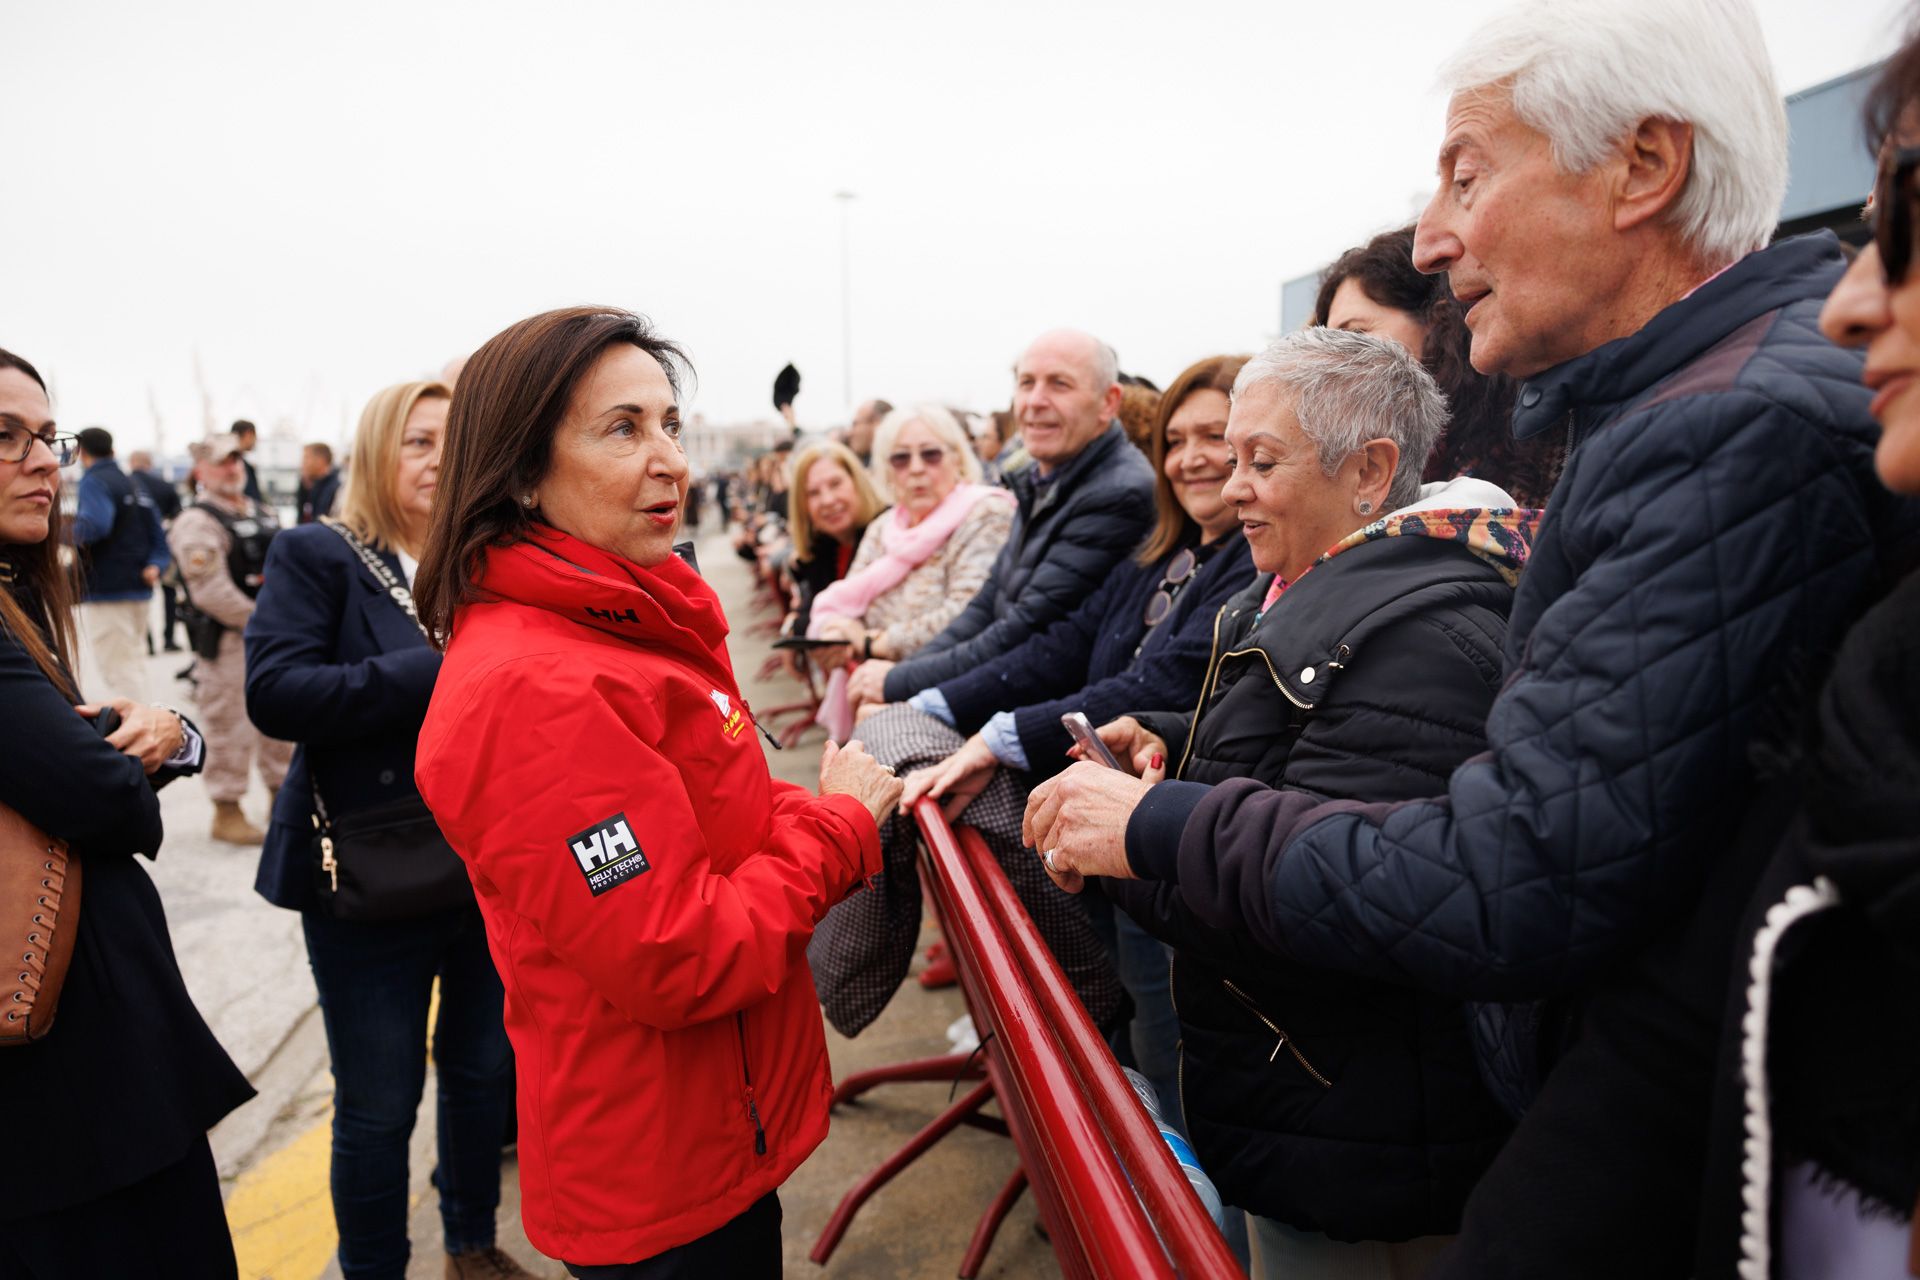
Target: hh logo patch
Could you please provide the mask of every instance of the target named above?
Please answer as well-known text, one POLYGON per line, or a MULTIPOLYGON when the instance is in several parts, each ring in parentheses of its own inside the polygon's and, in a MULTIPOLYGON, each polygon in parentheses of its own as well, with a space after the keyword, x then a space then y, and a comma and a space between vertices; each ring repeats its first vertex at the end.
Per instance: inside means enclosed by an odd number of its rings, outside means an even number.
POLYGON ((733 707, 728 696, 719 690, 711 690, 710 695, 723 720, 723 731, 728 738, 737 738, 745 725, 745 717, 740 709, 733 707))
POLYGON ((625 815, 621 812, 569 838, 569 848, 578 863, 592 894, 597 896, 651 869, 632 832, 625 815))

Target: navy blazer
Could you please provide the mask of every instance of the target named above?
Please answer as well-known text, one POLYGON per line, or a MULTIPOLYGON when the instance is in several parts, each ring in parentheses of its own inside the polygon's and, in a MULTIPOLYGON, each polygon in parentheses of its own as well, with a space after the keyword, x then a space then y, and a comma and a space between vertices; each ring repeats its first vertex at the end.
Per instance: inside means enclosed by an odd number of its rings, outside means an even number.
MULTIPOLYGON (((335 817, 417 794, 413 776, 415 747, 442 660, 414 623, 384 592, 350 546, 335 530, 316 522, 284 530, 270 544, 256 606, 245 630, 247 711, 262 733, 299 744, 272 815, 256 879, 256 891, 276 905, 302 910, 315 906, 311 779, 317 778, 329 814, 335 817)), ((381 555, 397 578, 403 575, 396 555, 381 555)))

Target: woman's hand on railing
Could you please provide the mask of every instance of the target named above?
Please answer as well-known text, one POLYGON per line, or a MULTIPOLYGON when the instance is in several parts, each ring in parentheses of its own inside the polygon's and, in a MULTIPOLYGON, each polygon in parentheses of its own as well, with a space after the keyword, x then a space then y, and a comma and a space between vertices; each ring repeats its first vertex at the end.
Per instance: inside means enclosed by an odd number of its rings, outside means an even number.
POLYGON ((1049 874, 1062 889, 1073 894, 1084 887, 1084 876, 1098 875, 1134 879, 1127 860, 1125 842, 1128 820, 1151 784, 1100 764, 1080 761, 1033 790, 1023 817, 1023 840, 1039 852, 1049 874))
POLYGON ((941 802, 942 814, 953 823, 991 781, 999 763, 980 734, 975 734, 943 762, 913 771, 907 776, 901 806, 909 810, 923 794, 941 802))
POLYGON ((885 821, 899 804, 904 785, 889 766, 881 765, 855 738, 841 748, 829 742, 823 751, 820 773, 820 795, 845 794, 859 800, 869 811, 877 825, 885 821))

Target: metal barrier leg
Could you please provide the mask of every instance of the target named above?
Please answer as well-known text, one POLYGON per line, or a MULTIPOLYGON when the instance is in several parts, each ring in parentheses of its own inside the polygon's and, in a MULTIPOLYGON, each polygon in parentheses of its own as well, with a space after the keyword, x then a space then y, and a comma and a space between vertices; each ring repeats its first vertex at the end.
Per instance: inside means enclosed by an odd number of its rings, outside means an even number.
POLYGON ((958 1274, 960 1280, 974 1280, 983 1264, 1000 1226, 1027 1186, 1027 1177, 1024 1165, 1016 1169, 988 1207, 978 1224, 964 1256, 958 1274))
POLYGON ((830 1219, 809 1256, 814 1263, 824 1265, 844 1235, 854 1216, 865 1201, 994 1096, 993 1085, 984 1081, 958 1102, 950 1106, 846 1194, 830 1219))
POLYGON ((980 1060, 980 1054, 976 1051, 908 1061, 854 1073, 840 1082, 831 1099, 831 1104, 837 1106, 851 1101, 861 1094, 882 1084, 898 1082, 949 1082, 961 1079, 978 1080, 985 1078, 985 1069, 980 1060))

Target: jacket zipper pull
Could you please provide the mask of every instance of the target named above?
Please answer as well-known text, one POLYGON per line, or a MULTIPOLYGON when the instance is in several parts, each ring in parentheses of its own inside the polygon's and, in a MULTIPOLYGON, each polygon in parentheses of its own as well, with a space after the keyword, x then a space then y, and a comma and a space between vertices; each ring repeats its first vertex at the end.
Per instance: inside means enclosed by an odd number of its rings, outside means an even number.
POLYGON ((326 871, 330 880, 330 892, 338 894, 337 862, 334 856, 333 843, 330 837, 323 835, 321 839, 322 856, 322 869, 326 871))
POLYGON ((755 1138, 755 1154, 763 1156, 767 1153, 767 1138, 757 1108, 752 1088, 750 1084, 746 1090, 750 1117, 754 1126, 755 1138))
POLYGON ((758 720, 754 714, 749 703, 742 697, 741 704, 751 722, 762 737, 773 749, 778 750, 784 749, 782 745, 758 720))

